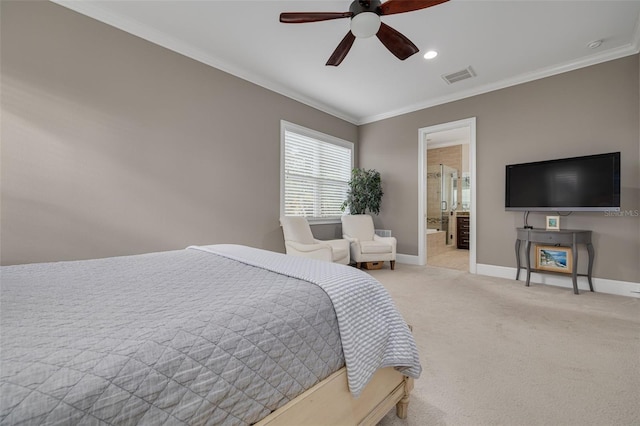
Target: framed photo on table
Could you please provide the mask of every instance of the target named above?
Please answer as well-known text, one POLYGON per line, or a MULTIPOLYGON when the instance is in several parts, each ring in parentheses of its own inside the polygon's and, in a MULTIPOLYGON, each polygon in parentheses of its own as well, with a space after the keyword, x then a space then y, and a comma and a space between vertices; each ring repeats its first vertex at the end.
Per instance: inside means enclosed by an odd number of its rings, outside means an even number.
POLYGON ((559 222, 561 217, 557 216, 546 216, 546 230, 559 230, 560 228, 559 222))
POLYGON ((572 252, 570 247, 539 245, 535 245, 535 255, 536 257, 535 268, 540 270, 572 274, 573 263, 572 252))

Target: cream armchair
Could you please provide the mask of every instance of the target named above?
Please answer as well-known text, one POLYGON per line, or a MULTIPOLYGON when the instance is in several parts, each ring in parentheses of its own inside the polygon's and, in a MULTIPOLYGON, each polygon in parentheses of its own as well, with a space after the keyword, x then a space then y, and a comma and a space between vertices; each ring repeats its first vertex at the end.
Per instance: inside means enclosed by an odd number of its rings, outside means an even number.
POLYGON ((356 267, 360 268, 362 262, 389 261, 393 271, 395 267, 397 241, 395 237, 381 237, 375 234, 373 220, 371 216, 362 214, 360 215, 346 215, 342 216, 342 226, 343 238, 350 242, 350 251, 351 259, 356 262, 356 267))
POLYGON ((343 239, 322 241, 314 238, 307 220, 303 217, 288 216, 280 218, 280 223, 282 227, 285 243, 286 253, 292 255, 306 257, 349 265, 350 261, 350 255, 349 242, 343 239))

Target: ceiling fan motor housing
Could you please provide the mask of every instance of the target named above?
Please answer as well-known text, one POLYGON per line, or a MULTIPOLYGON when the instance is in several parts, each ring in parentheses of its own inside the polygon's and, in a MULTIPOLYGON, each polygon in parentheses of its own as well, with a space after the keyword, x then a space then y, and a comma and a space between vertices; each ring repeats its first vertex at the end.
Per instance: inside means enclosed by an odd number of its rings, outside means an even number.
POLYGON ((297 12, 281 13, 279 22, 288 23, 302 23, 324 21, 345 18, 351 18, 350 30, 344 37, 332 54, 325 65, 337 66, 341 63, 351 48, 356 38, 367 38, 375 35, 390 52, 400 60, 405 60, 420 50, 408 38, 388 25, 382 23, 380 17, 388 15, 410 12, 431 7, 450 0, 386 0, 383 5, 382 0, 353 0, 350 6, 349 12, 297 12))
POLYGON ((365 12, 371 12, 375 13, 380 16, 381 12, 381 0, 356 0, 351 3, 349 10, 353 15, 351 19, 360 13, 365 12))
POLYGON ((374 1, 356 0, 350 5, 350 13, 352 14, 350 27, 352 34, 358 38, 368 38, 378 33, 381 25, 380 17, 381 11, 380 6, 381 2, 378 0, 374 1))

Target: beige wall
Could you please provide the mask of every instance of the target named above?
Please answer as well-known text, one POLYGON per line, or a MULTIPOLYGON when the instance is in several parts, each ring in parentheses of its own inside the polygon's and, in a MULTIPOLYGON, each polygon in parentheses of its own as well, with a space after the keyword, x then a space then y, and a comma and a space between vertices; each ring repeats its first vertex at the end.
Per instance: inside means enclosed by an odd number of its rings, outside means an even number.
MULTIPOLYGON (((522 213, 504 211, 504 169, 507 164, 618 151, 622 153, 622 210, 632 214, 640 209, 640 136, 639 57, 635 55, 605 63, 365 125, 359 128, 360 167, 374 168, 381 172, 385 194, 376 226, 390 229, 398 239, 398 252, 413 255, 418 253, 418 129, 429 126, 472 117, 477 117, 477 260, 479 264, 515 267, 514 244, 515 228, 523 224, 522 213)), ((613 217, 600 213, 575 213, 561 220, 562 228, 593 229, 596 254, 594 276, 617 280, 640 282, 640 216, 613 217)), ((544 213, 531 213, 529 223, 537 227, 544 227, 544 213)), ((581 251, 581 260, 587 256, 581 251)))
MULTIPOLYGON (((418 128, 477 116, 478 263, 515 267, 513 252, 514 228, 522 224, 522 214, 504 211, 504 165, 511 163, 622 150, 623 211, 638 210, 640 187, 640 59, 638 55, 357 127, 329 115, 48 2, 1 2, 0 28, 2 80, 0 245, 3 264, 110 256, 181 248, 187 245, 231 242, 284 251, 279 225, 279 123, 282 119, 356 142, 361 166, 381 171, 385 193, 381 215, 375 218, 377 228, 391 229, 398 240, 398 253, 417 255, 418 128)), ((563 227, 593 229, 596 250, 595 277, 640 282, 640 219, 636 217, 608 217, 601 213, 575 213, 561 221, 563 227)), ((340 236, 339 226, 314 226, 314 234, 321 239, 340 236)), ((542 227, 544 214, 531 214, 530 223, 542 227)))
MULTIPOLYGON (((357 142, 357 126, 48 2, 1 2, 2 127, 1 132, 1 242, 3 264, 90 258, 183 248, 191 244, 238 243, 284 252, 279 221, 280 123, 282 119, 351 141, 357 142)), ((320 237, 340 235, 339 226, 322 226, 315 231, 320 237)))

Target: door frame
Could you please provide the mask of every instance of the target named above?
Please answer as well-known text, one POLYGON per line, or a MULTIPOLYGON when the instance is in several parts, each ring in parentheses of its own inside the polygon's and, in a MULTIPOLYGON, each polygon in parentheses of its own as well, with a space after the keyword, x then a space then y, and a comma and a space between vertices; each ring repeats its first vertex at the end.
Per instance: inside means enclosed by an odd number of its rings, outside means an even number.
POLYGON ((462 128, 469 128, 469 168, 471 184, 470 230, 469 243, 469 272, 475 274, 477 270, 476 245, 476 235, 477 225, 476 214, 477 210, 476 189, 476 117, 469 118, 421 128, 419 130, 419 150, 418 154, 419 166, 419 179, 418 186, 419 190, 418 199, 418 230, 419 234, 418 255, 420 265, 425 265, 427 252, 426 236, 427 188, 426 182, 427 174, 427 135, 431 133, 462 128))

